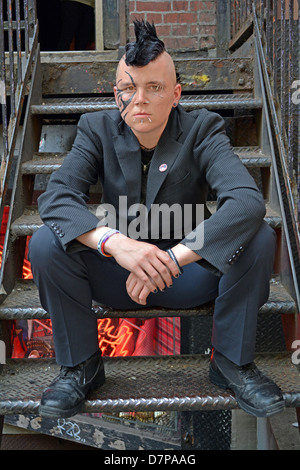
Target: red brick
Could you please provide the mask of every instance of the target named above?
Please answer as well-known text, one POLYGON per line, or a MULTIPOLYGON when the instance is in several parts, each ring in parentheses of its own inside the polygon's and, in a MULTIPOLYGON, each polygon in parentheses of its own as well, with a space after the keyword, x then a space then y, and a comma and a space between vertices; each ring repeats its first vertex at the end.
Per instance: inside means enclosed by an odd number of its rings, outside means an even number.
POLYGON ((215 24, 216 22, 216 16, 214 13, 210 12, 201 12, 199 18, 199 24, 215 24))
POLYGON ((200 11, 198 10, 205 11, 215 11, 216 7, 216 2, 210 1, 191 1, 190 4, 190 10, 193 11, 200 11))
MULTIPOLYGON (((216 33, 216 29, 214 25, 198 25, 198 34, 202 36, 210 35, 214 35, 216 33)), ((192 28, 191 30, 191 35, 192 33, 192 28)))
POLYGON ((173 3, 172 11, 189 11, 189 5, 188 1, 178 1, 174 0, 173 3))
POLYGON ((177 38, 171 37, 173 38, 166 38, 164 41, 165 45, 168 50, 175 49, 195 49, 199 48, 197 46, 198 42, 197 38, 190 38, 192 37, 186 38, 177 38))
POLYGON ((163 23, 162 22, 162 14, 160 13, 147 12, 146 15, 146 20, 150 22, 151 24, 152 22, 156 25, 163 23))
POLYGON ((139 12, 160 12, 169 11, 170 9, 170 2, 166 2, 160 1, 161 2, 143 1, 136 1, 136 11, 139 12))
POLYGON ((167 37, 171 35, 171 25, 163 25, 159 26, 160 25, 156 26, 156 29, 158 37, 167 37))
POLYGON ((172 30, 172 34, 175 36, 188 36, 188 29, 187 24, 182 24, 184 25, 173 25, 172 30))
POLYGON ((165 23, 178 24, 191 23, 195 23, 197 19, 196 19, 194 14, 190 13, 167 13, 169 14, 164 14, 164 21, 165 23))

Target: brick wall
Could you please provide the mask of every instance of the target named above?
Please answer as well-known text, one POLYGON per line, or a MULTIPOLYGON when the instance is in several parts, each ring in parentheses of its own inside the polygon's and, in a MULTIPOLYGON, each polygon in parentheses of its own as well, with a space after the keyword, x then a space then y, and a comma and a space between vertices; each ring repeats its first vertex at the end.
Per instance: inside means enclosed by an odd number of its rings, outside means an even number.
POLYGON ((164 42, 168 51, 191 52, 196 52, 202 56, 213 55, 216 45, 216 4, 217 0, 211 1, 197 0, 199 1, 187 0, 182 1, 176 0, 154 0, 150 1, 140 0, 129 0, 129 39, 134 40, 134 32, 132 24, 135 18, 148 20, 150 22, 154 22, 159 36, 164 42))

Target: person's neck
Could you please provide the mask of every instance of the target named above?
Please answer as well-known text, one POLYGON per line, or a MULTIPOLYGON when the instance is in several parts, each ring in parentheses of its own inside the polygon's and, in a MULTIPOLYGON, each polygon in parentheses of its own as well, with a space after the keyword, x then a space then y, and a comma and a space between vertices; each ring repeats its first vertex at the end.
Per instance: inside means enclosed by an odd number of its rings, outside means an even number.
POLYGON ((144 136, 140 137, 139 135, 138 140, 141 148, 146 150, 150 150, 154 149, 157 145, 159 140, 159 138, 153 138, 149 136, 144 136))
POLYGON ((138 133, 138 134, 134 132, 135 135, 141 147, 142 148, 147 150, 154 149, 157 145, 160 139, 162 132, 158 133, 138 133))
POLYGON ((156 145, 155 145, 152 147, 147 147, 140 143, 140 145, 141 149, 149 152, 155 149, 156 147, 156 145))

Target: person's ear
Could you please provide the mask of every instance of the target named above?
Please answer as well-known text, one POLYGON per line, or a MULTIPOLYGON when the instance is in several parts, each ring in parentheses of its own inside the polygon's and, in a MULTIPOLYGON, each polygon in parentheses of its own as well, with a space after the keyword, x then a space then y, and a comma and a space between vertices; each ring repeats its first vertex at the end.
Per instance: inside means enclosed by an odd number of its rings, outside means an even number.
POLYGON ((117 98, 117 88, 115 85, 113 89, 114 91, 114 96, 116 104, 118 107, 119 109, 119 104, 117 98))
POLYGON ((178 104, 179 100, 180 100, 181 96, 182 89, 181 84, 177 83, 175 86, 174 91, 174 103, 178 104))

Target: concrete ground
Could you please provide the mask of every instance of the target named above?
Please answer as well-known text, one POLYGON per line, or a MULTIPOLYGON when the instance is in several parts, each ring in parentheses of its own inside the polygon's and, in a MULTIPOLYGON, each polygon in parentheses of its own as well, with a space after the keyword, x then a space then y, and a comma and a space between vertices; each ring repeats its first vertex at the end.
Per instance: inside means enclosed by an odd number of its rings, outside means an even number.
POLYGON ((274 416, 270 418, 270 422, 272 429, 274 437, 278 445, 279 450, 300 450, 300 431, 298 425, 296 411, 294 408, 287 408, 284 412, 274 416))

